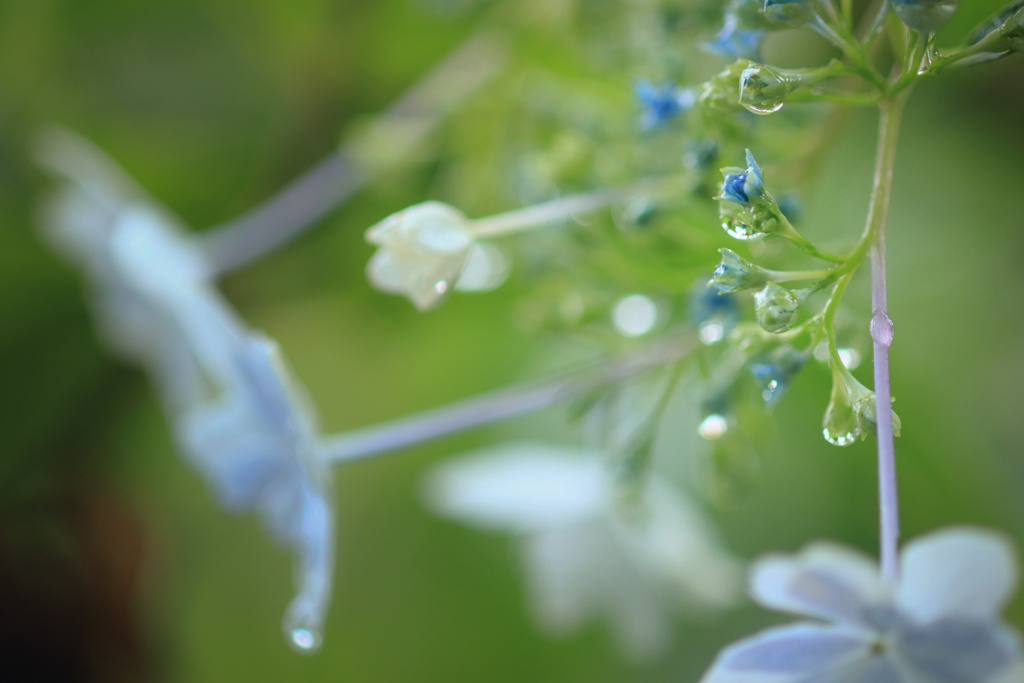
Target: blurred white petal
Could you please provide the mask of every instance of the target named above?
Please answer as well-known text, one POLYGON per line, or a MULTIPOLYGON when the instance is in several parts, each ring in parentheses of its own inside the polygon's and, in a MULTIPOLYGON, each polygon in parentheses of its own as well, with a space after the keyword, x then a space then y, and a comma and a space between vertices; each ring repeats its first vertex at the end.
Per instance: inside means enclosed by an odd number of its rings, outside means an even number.
POLYGON ((687 602, 706 607, 724 607, 738 594, 740 572, 736 561, 718 547, 717 539, 697 508, 666 482, 654 479, 647 500, 625 517, 599 455, 539 444, 510 444, 444 463, 430 477, 427 490, 428 502, 435 511, 476 527, 523 533, 523 553, 532 610, 542 626, 555 634, 573 630, 590 618, 606 617, 624 653, 634 659, 643 659, 664 653, 671 643, 675 610, 687 602))
POLYGON ((440 514, 483 529, 522 532, 537 531, 551 526, 570 524, 599 514, 605 504, 604 473, 596 453, 586 453, 547 444, 525 442, 504 444, 467 454, 444 463, 433 471, 427 483, 427 499, 430 507, 440 514))

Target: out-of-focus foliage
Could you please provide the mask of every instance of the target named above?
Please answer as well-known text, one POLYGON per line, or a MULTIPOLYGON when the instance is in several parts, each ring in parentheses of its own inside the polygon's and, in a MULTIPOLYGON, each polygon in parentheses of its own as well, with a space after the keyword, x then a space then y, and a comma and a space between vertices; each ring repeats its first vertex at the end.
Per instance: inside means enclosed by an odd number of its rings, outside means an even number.
MULTIPOLYGON (((421 507, 420 477, 428 464, 511 433, 560 434, 559 416, 536 418, 411 450, 399 457, 337 469, 339 566, 325 649, 313 659, 297 658, 281 641, 278 616, 291 595, 289 558, 273 547, 255 521, 227 516, 177 455, 152 393, 136 372, 111 362, 95 343, 78 276, 40 245, 32 209, 44 180, 27 162, 28 139, 41 123, 57 121, 92 138, 189 224, 199 230, 240 213, 316 161, 499 9, 502 3, 434 0, 136 0, 6 0, 0 7, 0 646, 0 678, 16 680, 327 681, 695 681, 721 645, 766 623, 770 617, 744 609, 713 619, 686 617, 671 657, 638 670, 620 662, 599 625, 561 642, 536 633, 524 606, 516 556, 506 538, 486 537, 428 516, 421 507)), ((544 305, 563 287, 557 273, 519 278, 494 294, 458 296, 427 316, 368 287, 363 230, 391 212, 429 197, 451 201, 476 217, 545 197, 544 177, 570 191, 627 180, 637 168, 673 171, 682 154, 619 134, 635 125, 634 79, 708 78, 722 61, 673 44, 672 36, 719 17, 719 3, 708 0, 623 3, 606 0, 510 0, 514 68, 467 108, 403 169, 388 173, 314 231, 262 261, 227 277, 223 290, 251 323, 278 338, 331 430, 359 426, 492 387, 553 363, 538 329, 554 329, 544 305), (622 20, 626 8, 643 18, 650 7, 663 8, 665 38, 634 54, 619 50, 625 32, 651 30, 622 20)), ((1020 413, 1024 366, 1024 228, 1013 189, 1023 186, 1024 60, 1020 56, 950 73, 917 89, 899 149, 890 230, 890 313, 896 324, 892 383, 905 430, 897 445, 906 536, 955 522, 1001 528, 1024 547, 1020 413)), ((718 522, 732 550, 745 558, 827 536, 874 552, 876 529, 874 455, 868 443, 837 452, 819 437, 829 372, 812 359, 769 421, 752 414, 757 439, 732 456, 754 468, 718 509, 718 522)), ((778 180, 804 192, 806 233, 817 241, 844 241, 859 231, 869 184, 872 116, 827 114, 826 134, 811 139, 792 124, 767 158, 794 145, 809 154, 798 175, 778 180)), ((593 283, 595 325, 608 325, 601 288, 657 287, 665 268, 711 273, 723 235, 679 230, 681 261, 640 268, 609 255, 576 276, 593 283)), ((656 447, 658 457, 688 463, 707 446, 695 435, 699 409, 683 396, 656 447)), ((819 41, 784 34, 763 47, 782 67, 826 53, 819 41)), ((960 36, 998 8, 999 1, 964 2, 941 33, 960 36)), ((563 245, 547 238, 522 246, 520 258, 530 276, 530 250, 551 253, 563 245)), ((717 220, 710 200, 686 218, 717 220)), ((1024 625, 1024 605, 1018 597, 1008 618, 1024 625)), ((857 289, 850 302, 866 311, 866 292, 857 289)))

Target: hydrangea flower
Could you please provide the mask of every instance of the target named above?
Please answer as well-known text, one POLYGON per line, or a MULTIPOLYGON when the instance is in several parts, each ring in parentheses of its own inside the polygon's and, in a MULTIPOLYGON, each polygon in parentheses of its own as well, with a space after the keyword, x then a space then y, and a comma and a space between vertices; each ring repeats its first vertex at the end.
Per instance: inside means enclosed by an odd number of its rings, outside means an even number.
POLYGON ((743 28, 734 14, 726 12, 722 28, 712 41, 704 43, 705 49, 722 56, 732 58, 744 58, 759 61, 760 50, 767 31, 759 28, 743 28))
POLYGON ((298 592, 284 619, 289 642, 300 651, 314 651, 321 641, 319 632, 329 600, 333 570, 333 517, 329 477, 317 452, 319 441, 310 408, 284 368, 274 343, 247 328, 212 286, 205 257, 174 217, 157 205, 99 150, 71 133, 54 130, 42 140, 37 151, 41 162, 68 180, 45 206, 44 227, 55 245, 87 273, 103 338, 120 354, 146 368, 154 379, 183 451, 229 510, 258 513, 275 535, 295 552, 298 592))
POLYGON ((721 192, 717 199, 738 203, 748 207, 754 200, 765 195, 764 183, 761 170, 749 149, 745 152, 747 165, 746 169, 731 167, 722 169, 724 178, 721 192))
POLYGON ((441 465, 428 480, 428 503, 437 513, 486 530, 519 533, 531 605, 538 621, 548 632, 563 633, 579 627, 590 617, 607 617, 624 652, 634 658, 647 658, 663 652, 670 644, 673 610, 681 601, 694 606, 716 609, 731 604, 736 596, 738 564, 719 547, 715 535, 698 509, 667 482, 653 477, 642 508, 622 509, 611 478, 596 453, 586 453, 550 445, 514 443, 487 449, 441 465))
POLYGON ((367 265, 367 276, 374 286, 383 291, 407 296, 418 309, 427 310, 439 304, 453 288, 474 290, 491 289, 504 279, 506 266, 500 253, 494 248, 477 243, 472 222, 459 210, 443 202, 429 201, 414 205, 389 216, 366 231, 366 240, 379 247, 367 265), (473 277, 461 277, 472 273, 473 277))
POLYGON ((174 419, 175 432, 191 462, 205 477, 227 510, 258 513, 276 538, 294 552, 297 594, 289 606, 283 624, 289 643, 299 651, 312 651, 320 646, 322 626, 330 599, 334 561, 334 519, 329 472, 318 452, 318 437, 310 407, 291 378, 287 375, 275 342, 257 333, 224 329, 228 364, 209 368, 224 390, 220 395, 204 403, 197 403, 174 419))
POLYGON ((690 109, 695 101, 695 96, 692 90, 680 88, 670 83, 659 86, 647 81, 637 81, 634 86, 634 92, 642 110, 640 121, 641 128, 650 129, 659 127, 671 121, 690 109))
POLYGON ((749 585, 753 598, 765 607, 817 619, 770 629, 723 649, 701 683, 986 683, 1022 681, 1019 635, 1000 620, 1000 612, 1014 589, 1018 575, 1013 549, 1003 537, 981 529, 953 528, 926 535, 908 544, 902 553, 903 573, 897 587, 884 583, 874 562, 857 552, 826 543, 813 544, 794 556, 770 556, 756 562, 749 585))

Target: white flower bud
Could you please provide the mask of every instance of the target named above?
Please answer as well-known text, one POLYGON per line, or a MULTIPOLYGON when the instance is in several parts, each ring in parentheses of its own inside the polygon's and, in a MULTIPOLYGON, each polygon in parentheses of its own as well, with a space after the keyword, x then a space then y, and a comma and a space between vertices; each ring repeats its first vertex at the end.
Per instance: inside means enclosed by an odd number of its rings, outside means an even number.
POLYGON ((366 232, 366 240, 380 247, 367 265, 367 275, 373 286, 382 291, 405 295, 419 310, 427 310, 437 305, 454 286, 467 262, 474 240, 470 222, 463 213, 451 206, 440 202, 431 201, 411 206, 384 219, 366 232))

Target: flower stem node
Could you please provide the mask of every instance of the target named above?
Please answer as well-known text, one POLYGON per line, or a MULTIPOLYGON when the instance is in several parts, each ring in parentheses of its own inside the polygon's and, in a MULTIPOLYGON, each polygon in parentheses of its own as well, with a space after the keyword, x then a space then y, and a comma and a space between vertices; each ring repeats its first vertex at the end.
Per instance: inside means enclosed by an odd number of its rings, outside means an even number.
POLYGON ((755 313, 759 325, 769 333, 781 333, 791 328, 801 301, 797 294, 790 290, 777 284, 769 284, 754 295, 755 313))
POLYGON ((453 288, 466 265, 475 242, 469 219, 459 210, 447 204, 435 201, 429 201, 415 205, 391 215, 367 230, 365 237, 367 241, 380 247, 367 264, 367 274, 371 283, 380 291, 405 295, 419 310, 427 310, 438 305, 453 288))
POLYGON ((959 0, 891 0, 891 5, 900 19, 909 27, 923 34, 929 34, 933 33, 950 19, 956 8, 959 0))
POLYGON ((722 294, 762 287, 768 282, 769 273, 763 268, 754 264, 740 256, 730 249, 723 248, 718 251, 723 256, 707 286, 715 287, 722 294))

